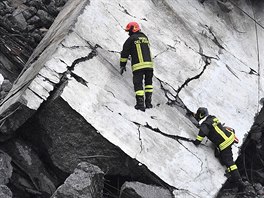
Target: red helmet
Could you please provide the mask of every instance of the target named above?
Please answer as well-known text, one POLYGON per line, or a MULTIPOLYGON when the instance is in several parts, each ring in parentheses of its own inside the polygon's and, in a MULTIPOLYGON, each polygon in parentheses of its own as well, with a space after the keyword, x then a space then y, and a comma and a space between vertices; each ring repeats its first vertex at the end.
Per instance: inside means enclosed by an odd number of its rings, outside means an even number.
POLYGON ((125 31, 129 32, 128 31, 136 32, 140 31, 140 28, 138 23, 136 22, 132 22, 128 23, 125 29, 125 31))

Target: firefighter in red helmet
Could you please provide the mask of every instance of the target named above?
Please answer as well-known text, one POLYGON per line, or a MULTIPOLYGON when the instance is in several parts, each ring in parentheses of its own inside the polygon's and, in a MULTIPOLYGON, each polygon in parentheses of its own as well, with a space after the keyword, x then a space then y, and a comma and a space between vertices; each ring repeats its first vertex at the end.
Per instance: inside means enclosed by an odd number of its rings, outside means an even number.
POLYGON ((145 108, 152 108, 152 97, 153 87, 152 83, 153 73, 153 63, 150 50, 148 37, 142 32, 138 23, 134 22, 129 22, 124 30, 129 33, 129 38, 124 42, 123 48, 121 52, 120 65, 120 70, 121 76, 125 70, 126 72, 126 66, 129 55, 131 56, 131 64, 133 75, 133 79, 134 89, 136 97, 136 103, 135 108, 140 110, 145 111, 145 108), (143 85, 143 79, 144 81, 144 88, 143 85), (144 99, 145 96, 145 101, 144 99))

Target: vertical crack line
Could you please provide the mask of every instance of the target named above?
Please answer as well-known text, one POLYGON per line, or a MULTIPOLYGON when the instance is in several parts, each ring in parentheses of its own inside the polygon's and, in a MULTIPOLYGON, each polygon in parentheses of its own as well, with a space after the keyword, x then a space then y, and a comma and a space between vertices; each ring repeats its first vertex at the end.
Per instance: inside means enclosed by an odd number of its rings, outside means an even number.
POLYGON ((141 137, 141 133, 140 129, 141 125, 138 125, 138 133, 140 144, 140 154, 142 152, 143 148, 142 140, 141 137))
POLYGON ((252 3, 251 4, 252 10, 255 23, 255 27, 256 39, 256 45, 257 53, 258 69, 258 99, 257 110, 259 113, 260 109, 260 103, 259 105, 260 97, 260 59, 259 44, 258 28, 257 26, 256 17, 252 3))
POLYGON ((209 32, 213 37, 212 41, 220 48, 223 49, 225 49, 220 43, 217 38, 213 31, 212 32, 212 28, 206 25, 205 26, 208 30, 209 32))
POLYGON ((140 152, 139 152, 140 154, 143 150, 143 146, 142 142, 140 129, 141 125, 141 124, 133 121, 131 122, 138 126, 138 130, 137 128, 138 132, 138 135, 140 143, 140 152))
POLYGON ((251 19, 258 25, 262 28, 264 29, 264 26, 263 26, 255 20, 256 19, 252 17, 246 12, 236 4, 232 1, 230 0, 229 0, 231 4, 237 8, 243 13, 251 19))

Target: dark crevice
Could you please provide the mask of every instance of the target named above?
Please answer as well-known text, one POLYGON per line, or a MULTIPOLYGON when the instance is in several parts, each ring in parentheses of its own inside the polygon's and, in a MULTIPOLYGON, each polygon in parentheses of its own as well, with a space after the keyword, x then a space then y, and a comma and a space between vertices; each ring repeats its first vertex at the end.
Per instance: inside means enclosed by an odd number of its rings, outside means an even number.
POLYGON ((231 68, 226 64, 226 68, 237 78, 240 80, 239 78, 231 68))
POLYGON ((142 152, 143 148, 141 136, 140 128, 142 125, 136 122, 132 122, 138 126, 138 133, 140 144, 140 154, 142 152))
MULTIPOLYGON (((176 135, 172 135, 164 133, 165 132, 160 131, 160 129, 151 127, 147 122, 146 125, 143 126, 152 130, 164 136, 175 140, 189 152, 197 158, 201 163, 200 172, 202 171, 203 161, 195 154, 191 151, 185 146, 183 145, 181 141, 191 142, 192 144, 193 140, 192 139, 176 135)), ((196 176, 199 177, 199 176, 200 175, 196 176)))
POLYGON ((249 74, 256 75, 256 76, 260 76, 258 72, 251 68, 250 67, 250 71, 249 74))
POLYGON ((71 77, 72 77, 78 82, 86 86, 87 86, 88 82, 81 77, 76 74, 72 72, 70 73, 71 77))
MULTIPOLYGON (((122 12, 134 18, 138 18, 137 17, 130 14, 127 10, 128 9, 124 9, 126 8, 120 4, 119 3, 119 7, 123 8, 122 9, 122 12)), ((139 19, 141 20, 148 21, 146 20, 148 19, 144 18, 139 19)))
POLYGON ((74 61, 71 66, 68 66, 68 70, 71 71, 73 71, 75 66, 80 63, 83 62, 84 62, 91 59, 96 56, 98 55, 96 54, 98 54, 96 49, 99 47, 101 48, 100 45, 96 44, 93 48, 93 46, 90 46, 92 50, 87 56, 79 58, 75 60, 74 61))
POLYGON ((55 85, 55 83, 51 81, 51 80, 39 73, 36 75, 42 76, 40 77, 44 78, 44 81, 47 81, 53 85, 55 85))
POLYGON ((106 107, 109 111, 114 112, 113 110, 108 107, 109 106, 104 105, 104 107, 106 107))
POLYGON ((34 91, 29 87, 26 88, 33 92, 36 96, 42 100, 46 100, 39 95, 39 94, 34 91))
MULTIPOLYGON (((83 62, 84 62, 93 58, 98 55, 97 48, 101 48, 101 46, 97 44, 94 45, 96 46, 92 46, 89 42, 87 42, 90 47, 92 50, 87 56, 81 57, 73 61, 72 65, 71 66, 67 66, 68 70, 69 71, 67 71, 63 74, 66 75, 70 72, 71 77, 75 78, 76 81, 86 86, 88 82, 86 80, 74 73, 71 71, 74 71, 75 66, 80 63, 83 62)), ((60 61, 67 65, 64 61, 60 59, 60 61)))
POLYGON ((193 80, 195 79, 199 79, 200 77, 204 72, 207 67, 207 66, 211 64, 211 59, 213 59, 207 56, 202 56, 204 57, 205 65, 203 66, 203 70, 197 75, 193 77, 189 78, 180 86, 176 92, 177 92, 177 97, 179 93, 185 86, 188 86, 188 83, 193 80))
POLYGON ((176 135, 172 135, 164 133, 165 132, 160 131, 160 129, 151 127, 147 122, 145 126, 144 124, 144 127, 151 129, 151 130, 159 133, 162 134, 162 135, 178 141, 179 140, 181 140, 189 142, 193 142, 193 140, 189 138, 184 137, 176 135))
POLYGON ((173 51, 177 52, 176 51, 176 48, 174 46, 168 45, 167 45, 166 49, 160 52, 153 57, 154 60, 157 56, 158 56, 170 50, 173 51))
POLYGON ((213 37, 212 41, 220 48, 223 49, 225 49, 220 43, 212 30, 211 27, 210 27, 206 25, 205 26, 208 30, 209 32, 213 37))

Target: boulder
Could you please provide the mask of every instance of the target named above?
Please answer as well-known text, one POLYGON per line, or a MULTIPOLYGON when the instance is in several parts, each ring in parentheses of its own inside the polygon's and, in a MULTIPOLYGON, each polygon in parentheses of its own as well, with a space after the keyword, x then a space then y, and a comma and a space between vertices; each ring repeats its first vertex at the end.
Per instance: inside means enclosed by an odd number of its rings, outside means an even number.
POLYGON ((101 198, 103 194, 103 180, 104 174, 100 169, 99 167, 89 164, 85 162, 81 162, 83 163, 79 163, 73 174, 70 175, 66 180, 63 185, 60 186, 52 196, 51 198, 101 198))
POLYGON ((11 191, 8 187, 4 185, 0 185, 0 198, 12 198, 12 196, 13 196, 11 191))
POLYGON ((55 179, 51 177, 47 170, 42 162, 31 147, 24 142, 17 139, 13 139, 5 143, 1 144, 0 148, 11 156, 14 170, 12 178, 9 171, 8 177, 11 177, 10 182, 14 186, 20 188, 26 187, 27 190, 39 192, 37 193, 42 194, 43 193, 51 195, 55 192, 57 183, 55 179))
POLYGON ((132 198, 130 197, 137 198, 173 198, 173 196, 168 189, 166 189, 162 187, 144 184, 139 182, 126 182, 122 185, 121 189, 120 198, 132 198))
POLYGON ((9 182, 9 178, 11 178, 13 169, 11 165, 11 159, 7 154, 0 150, 0 185, 5 184, 7 184, 9 182))

